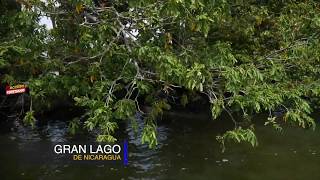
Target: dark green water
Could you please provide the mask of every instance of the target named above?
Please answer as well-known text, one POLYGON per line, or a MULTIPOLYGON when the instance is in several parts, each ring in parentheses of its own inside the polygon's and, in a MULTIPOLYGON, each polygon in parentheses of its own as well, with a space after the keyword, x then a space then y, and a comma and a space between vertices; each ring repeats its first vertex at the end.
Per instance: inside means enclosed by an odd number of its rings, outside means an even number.
MULTIPOLYGON (((320 179, 320 128, 316 129, 316 131, 285 127, 282 133, 277 132, 271 128, 256 124, 256 130, 260 145, 256 149, 244 144, 240 145, 228 144, 226 152, 222 153, 218 143, 216 142, 215 137, 221 130, 221 124, 212 121, 204 116, 190 116, 186 118, 180 117, 168 118, 159 124, 159 145, 157 149, 151 150, 141 144, 134 136, 131 128, 125 128, 125 134, 119 137, 129 140, 129 166, 106 164, 101 165, 75 164, 60 158, 53 154, 52 146, 57 143, 71 144, 75 142, 90 143, 94 141, 94 137, 70 137, 67 132, 67 123, 60 117, 52 117, 45 123, 32 130, 28 127, 18 126, 15 132, 1 131, 0 138, 0 180, 13 179, 119 179, 175 179, 192 180, 196 179, 251 180, 291 180, 320 179)), ((222 118, 220 123, 228 120, 222 118)))

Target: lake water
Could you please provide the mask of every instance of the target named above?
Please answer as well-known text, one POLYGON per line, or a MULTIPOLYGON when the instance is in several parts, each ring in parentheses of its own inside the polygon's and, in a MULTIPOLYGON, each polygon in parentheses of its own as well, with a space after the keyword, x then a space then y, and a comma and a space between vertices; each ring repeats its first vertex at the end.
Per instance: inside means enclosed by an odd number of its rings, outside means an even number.
MULTIPOLYGON (((122 164, 114 165, 109 163, 101 164, 76 164, 58 157, 52 153, 54 144, 63 142, 67 144, 80 143, 92 143, 96 139, 92 136, 82 135, 71 137, 67 131, 67 118, 62 115, 55 115, 47 118, 33 130, 29 127, 18 125, 13 131, 2 127, 0 135, 0 180, 13 179, 120 179, 174 179, 192 180, 196 179, 251 180, 287 180, 320 179, 320 127, 314 131, 291 127, 285 127, 280 133, 270 127, 265 126, 259 123, 255 125, 259 145, 256 149, 246 144, 238 144, 228 143, 226 151, 222 153, 219 143, 215 140, 215 136, 227 128, 221 124, 227 124, 228 118, 223 118, 213 121, 205 115, 163 117, 158 126, 159 145, 156 149, 150 150, 137 139, 130 127, 124 127, 124 132, 119 135, 119 140, 127 139, 129 143, 129 164, 126 168, 122 164)), ((256 116, 257 120, 266 117, 256 116)))

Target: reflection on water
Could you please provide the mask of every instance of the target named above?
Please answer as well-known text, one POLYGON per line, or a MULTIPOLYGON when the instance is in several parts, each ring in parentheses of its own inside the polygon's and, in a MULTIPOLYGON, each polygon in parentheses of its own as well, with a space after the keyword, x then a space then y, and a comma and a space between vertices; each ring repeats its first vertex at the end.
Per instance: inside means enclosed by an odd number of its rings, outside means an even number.
MULTIPOLYGON (((226 152, 222 154, 219 146, 214 137, 223 130, 222 123, 228 120, 223 118, 215 122, 204 116, 192 116, 184 117, 177 116, 173 118, 164 117, 164 120, 159 122, 158 128, 159 136, 159 145, 155 150, 151 150, 145 145, 141 145, 139 138, 141 134, 135 134, 129 126, 125 128, 124 133, 119 135, 119 139, 129 139, 129 166, 106 164, 101 165, 75 164, 53 154, 53 145, 57 143, 65 143, 70 144, 81 143, 86 144, 94 142, 94 136, 80 135, 73 137, 69 136, 67 130, 68 123, 61 117, 53 117, 33 130, 29 127, 17 126, 16 130, 12 132, 1 131, 0 138, 0 179, 193 179, 257 179, 262 180, 279 179, 320 179, 320 132, 319 128, 315 131, 284 127, 284 131, 280 133, 270 128, 257 124, 256 129, 260 145, 254 149, 245 144, 237 145, 228 143, 226 152)), ((139 120, 139 129, 141 130, 143 122, 139 120)))

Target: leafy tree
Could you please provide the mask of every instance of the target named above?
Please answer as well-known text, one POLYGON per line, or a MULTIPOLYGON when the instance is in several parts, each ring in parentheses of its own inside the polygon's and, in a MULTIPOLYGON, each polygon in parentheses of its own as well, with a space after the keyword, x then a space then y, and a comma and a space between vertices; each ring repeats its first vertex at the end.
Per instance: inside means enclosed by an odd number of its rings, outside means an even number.
MULTIPOLYGON (((216 138, 224 144, 224 139, 233 139, 238 142, 245 141, 249 142, 255 147, 257 143, 251 117, 254 113, 269 112, 269 117, 265 122, 280 130, 279 121, 283 120, 304 127, 315 127, 315 123, 310 114, 319 101, 320 87, 319 80, 320 52, 319 37, 320 15, 319 2, 312 0, 249 0, 245 1, 235 0, 170 0, 166 1, 156 0, 125 0, 102 1, 80 0, 49 0, 45 2, 33 0, 19 12, 13 13, 1 5, 1 33, 0 58, 1 80, 6 82, 27 80, 30 84, 33 108, 36 112, 53 103, 55 99, 72 98, 75 104, 86 108, 86 119, 83 124, 77 119, 70 124, 71 130, 82 126, 90 130, 99 129, 102 134, 97 137, 98 141, 116 141, 113 135, 118 127, 118 122, 124 120, 135 123, 135 114, 139 112, 144 115, 145 125, 143 131, 142 142, 147 143, 152 147, 157 146, 156 120, 164 111, 170 109, 172 103, 171 96, 178 94, 182 106, 191 103, 196 96, 206 96, 211 105, 212 118, 216 120, 224 110, 231 116, 235 113, 241 114, 246 124, 232 118, 235 128, 216 138), (51 17, 54 29, 46 30, 37 23, 41 16, 51 17), (141 110, 142 104, 151 106, 152 110, 148 113, 141 110), (284 113, 277 116, 276 110, 284 113)), ((33 113, 27 113, 30 120, 33 113)))

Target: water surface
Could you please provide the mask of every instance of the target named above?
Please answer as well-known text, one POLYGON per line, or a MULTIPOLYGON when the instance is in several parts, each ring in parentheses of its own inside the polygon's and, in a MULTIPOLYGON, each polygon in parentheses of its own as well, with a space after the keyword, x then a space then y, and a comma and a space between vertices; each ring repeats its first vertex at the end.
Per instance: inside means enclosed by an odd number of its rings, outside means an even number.
MULTIPOLYGON (((255 149, 246 144, 236 144, 228 143, 226 151, 222 154, 220 146, 215 139, 216 135, 222 132, 224 127, 220 126, 229 118, 222 118, 215 123, 206 116, 190 116, 186 118, 179 116, 164 117, 165 119, 158 124, 159 139, 159 145, 156 150, 151 150, 141 143, 130 127, 124 128, 124 132, 119 135, 119 140, 128 139, 129 143, 129 165, 125 167, 119 164, 115 165, 110 163, 100 164, 75 164, 52 153, 54 144, 61 143, 69 144, 80 143, 88 144, 94 142, 94 137, 79 135, 73 138, 67 133, 68 118, 62 115, 44 119, 45 123, 39 125, 34 129, 18 125, 14 131, 5 130, 1 129, 0 138, 0 179, 4 180, 9 179, 106 179, 179 179, 187 180, 202 179, 236 179, 253 180, 288 179, 292 180, 313 179, 320 179, 320 128, 315 131, 291 127, 287 127, 280 133, 270 127, 266 127, 258 123, 255 127, 260 145, 255 149)), ((265 118, 257 116, 256 118, 265 118)))

